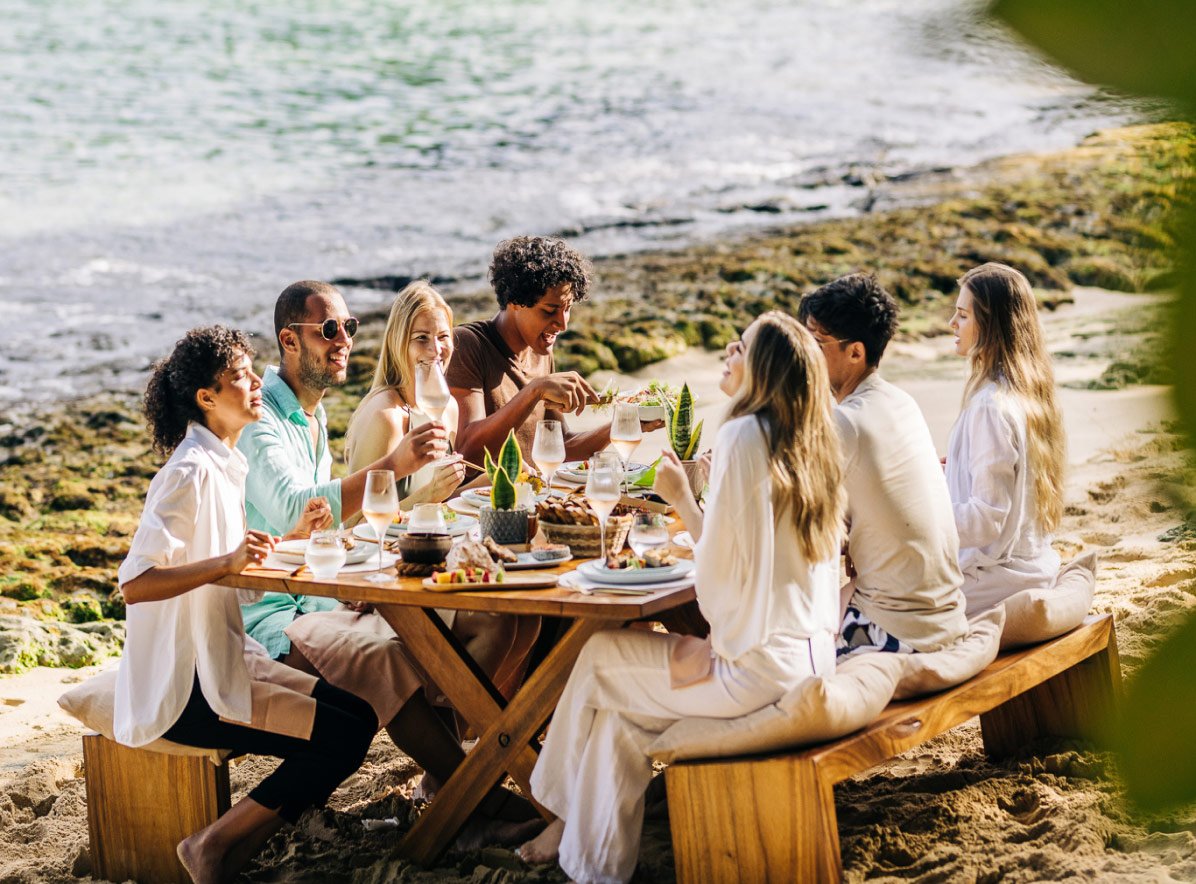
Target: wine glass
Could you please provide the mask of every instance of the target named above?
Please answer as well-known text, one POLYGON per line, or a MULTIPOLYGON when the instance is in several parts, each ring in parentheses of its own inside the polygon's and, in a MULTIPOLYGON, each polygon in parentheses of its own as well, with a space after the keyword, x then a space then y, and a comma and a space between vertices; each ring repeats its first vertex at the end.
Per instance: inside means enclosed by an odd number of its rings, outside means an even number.
POLYGON ((629 543, 636 556, 642 558, 647 551, 666 548, 669 543, 669 535, 667 525, 661 514, 642 512, 635 515, 629 534, 629 543))
POLYGON ((625 477, 633 454, 642 439, 642 431, 640 422, 638 405, 630 403, 615 403, 610 435, 611 443, 621 458, 625 477))
POLYGON ((532 458, 542 475, 546 477, 546 490, 550 491, 555 473, 563 463, 566 455, 561 422, 557 420, 540 420, 536 427, 532 451, 532 458))
POLYGON ((362 514, 375 533, 379 548, 378 572, 367 576, 366 580, 375 583, 387 583, 391 581, 390 577, 382 573, 382 559, 386 530, 398 514, 399 504, 393 470, 370 470, 367 474, 362 506, 362 514))
MULTIPOLYGON (((418 409, 435 423, 444 426, 444 416, 451 402, 451 394, 443 373, 441 360, 416 362, 415 370, 415 403, 418 409)), ((440 466, 454 462, 458 459, 446 455, 433 462, 432 466, 440 466)))
POLYGON ((587 501, 599 519, 600 529, 600 560, 604 560, 606 555, 605 538, 605 526, 610 514, 620 498, 620 489, 622 481, 622 470, 618 456, 611 452, 602 452, 592 458, 587 479, 585 494, 587 501))

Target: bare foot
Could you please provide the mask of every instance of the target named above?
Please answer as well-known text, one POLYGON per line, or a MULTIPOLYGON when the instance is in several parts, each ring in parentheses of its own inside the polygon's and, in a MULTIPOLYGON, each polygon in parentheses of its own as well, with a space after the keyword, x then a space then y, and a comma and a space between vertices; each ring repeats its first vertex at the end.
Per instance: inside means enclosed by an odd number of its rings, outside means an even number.
POLYGON ((547 827, 539 836, 525 843, 516 851, 518 856, 525 862, 531 864, 556 862, 558 858, 560 844, 563 836, 564 820, 558 819, 551 823, 547 827))
POLYGON ((222 857, 212 855, 212 851, 205 849, 201 832, 193 835, 178 844, 176 848, 176 855, 194 884, 220 884, 222 869, 222 857))
POLYGON ((463 851, 476 850, 486 846, 511 846, 526 841, 542 829, 544 825, 543 819, 523 821, 508 821, 486 818, 476 814, 463 828, 454 845, 455 849, 463 851))

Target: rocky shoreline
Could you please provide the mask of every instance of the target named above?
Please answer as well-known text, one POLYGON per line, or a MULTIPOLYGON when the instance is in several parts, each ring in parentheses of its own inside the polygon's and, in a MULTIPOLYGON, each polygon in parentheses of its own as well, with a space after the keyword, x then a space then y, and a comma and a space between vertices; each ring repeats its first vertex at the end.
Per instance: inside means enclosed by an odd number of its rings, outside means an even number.
MULTIPOLYGON (((904 304, 903 336, 907 341, 940 332, 944 300, 955 295, 955 280, 966 268, 990 259, 1008 262, 1026 271, 1049 309, 1066 300, 1073 284, 1125 291, 1165 290, 1173 281, 1175 230, 1172 209, 1191 200, 1189 185, 1196 138, 1189 127, 1165 123, 1097 133, 1072 150, 1050 155, 1009 157, 970 168, 877 182, 860 179, 864 214, 672 250, 611 257, 596 261, 595 295, 558 345, 558 363, 588 374, 601 369, 631 371, 696 347, 721 348, 750 317, 773 307, 792 311, 803 293, 841 273, 873 268, 904 304)), ((119 391, 32 410, 0 435, 0 674, 38 665, 84 666, 120 651, 124 601, 113 591, 116 568, 126 552, 148 484, 159 464, 148 447, 135 393, 119 391)), ((381 322, 374 322, 353 355, 350 383, 327 400, 335 447, 373 372, 381 322)), ((1143 315, 1135 349, 1113 361, 1101 382, 1110 387, 1165 380, 1165 363, 1147 337, 1155 333, 1143 315)), ((493 311, 488 291, 447 289, 461 322, 493 311)), ((383 289, 401 280, 386 277, 371 281, 383 289)))

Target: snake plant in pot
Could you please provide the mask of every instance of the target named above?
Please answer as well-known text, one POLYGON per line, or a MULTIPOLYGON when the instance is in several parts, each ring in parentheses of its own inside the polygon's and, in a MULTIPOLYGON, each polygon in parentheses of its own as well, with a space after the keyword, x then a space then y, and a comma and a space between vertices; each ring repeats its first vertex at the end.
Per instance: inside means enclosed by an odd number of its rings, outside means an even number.
POLYGON ((699 498, 706 484, 706 478, 696 459, 704 422, 700 420, 694 425, 693 420, 694 414, 693 397, 687 383, 683 386, 675 403, 665 397, 664 404, 666 415, 666 429, 669 441, 673 451, 681 461, 696 499, 699 498))
POLYGON ((497 461, 493 460, 487 448, 483 464, 491 483, 490 504, 479 507, 479 523, 483 538, 490 537, 496 542, 505 544, 524 543, 528 542, 529 510, 517 506, 516 484, 527 479, 523 474, 522 452, 514 434, 510 432, 499 452, 497 461))

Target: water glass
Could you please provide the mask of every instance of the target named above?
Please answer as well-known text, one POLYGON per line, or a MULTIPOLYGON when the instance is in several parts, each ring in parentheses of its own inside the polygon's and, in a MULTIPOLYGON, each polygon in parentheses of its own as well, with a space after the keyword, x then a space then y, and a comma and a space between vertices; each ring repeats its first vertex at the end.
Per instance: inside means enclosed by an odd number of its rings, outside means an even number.
POLYGON ((649 550, 662 549, 668 546, 670 541, 667 525, 662 515, 651 513, 637 513, 634 518, 629 535, 629 543, 637 557, 642 557, 649 550))
POLYGON ((448 534, 449 530, 440 503, 423 503, 415 505, 408 524, 408 533, 448 534))
POLYGON ((347 555, 339 531, 328 529, 313 531, 308 541, 305 553, 305 562, 314 578, 321 580, 329 580, 335 578, 345 563, 347 555))

